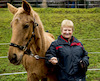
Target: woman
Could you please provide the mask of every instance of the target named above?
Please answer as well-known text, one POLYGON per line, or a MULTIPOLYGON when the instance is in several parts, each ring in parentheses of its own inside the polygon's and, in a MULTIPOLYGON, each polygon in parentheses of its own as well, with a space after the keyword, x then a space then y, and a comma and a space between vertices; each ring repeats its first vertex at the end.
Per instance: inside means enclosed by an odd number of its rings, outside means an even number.
POLYGON ((86 81, 85 77, 86 75, 87 66, 89 65, 89 57, 86 55, 88 54, 85 50, 81 42, 76 39, 73 35, 74 27, 73 22, 70 20, 66 20, 68 19, 64 20, 63 20, 61 24, 61 34, 58 38, 58 39, 53 42, 52 43, 46 53, 46 58, 48 58, 48 60, 46 60, 46 65, 49 67, 56 66, 57 68, 57 77, 58 81, 86 81))

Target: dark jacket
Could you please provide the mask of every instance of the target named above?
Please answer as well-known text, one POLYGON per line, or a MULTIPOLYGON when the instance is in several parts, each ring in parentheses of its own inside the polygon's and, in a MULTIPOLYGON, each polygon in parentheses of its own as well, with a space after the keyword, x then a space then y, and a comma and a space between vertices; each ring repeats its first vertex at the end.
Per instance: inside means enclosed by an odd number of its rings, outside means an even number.
MULTIPOLYGON (((79 81, 86 81, 85 80, 85 75, 87 67, 89 64, 89 60, 88 62, 89 57, 86 55, 88 54, 85 50, 81 42, 76 39, 76 38, 72 36, 72 38, 70 42, 70 43, 67 41, 68 40, 62 37, 64 36, 60 35, 56 41, 55 39, 54 43, 53 41, 46 53, 46 57, 49 59, 53 57, 57 57, 58 61, 58 64, 56 65, 57 67, 57 76, 59 81, 78 81, 80 80, 78 79, 83 79, 79 81), (80 60, 82 60, 84 62, 85 66, 85 68, 81 68, 80 64, 80 60)), ((46 59, 46 64, 48 67, 52 67, 53 65, 47 60, 46 59)))

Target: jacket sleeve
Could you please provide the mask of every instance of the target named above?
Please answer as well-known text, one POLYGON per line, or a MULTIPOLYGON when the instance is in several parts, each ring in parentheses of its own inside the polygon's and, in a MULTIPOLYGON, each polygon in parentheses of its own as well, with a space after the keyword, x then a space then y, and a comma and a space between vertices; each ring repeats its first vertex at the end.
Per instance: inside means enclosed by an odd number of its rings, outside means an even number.
POLYGON ((86 68, 89 64, 89 60, 88 53, 87 50, 86 52, 83 46, 83 56, 82 60, 85 64, 86 68))
POLYGON ((52 42, 48 50, 47 51, 45 56, 46 58, 45 62, 47 67, 52 67, 54 65, 47 60, 50 60, 52 57, 56 57, 56 46, 55 42, 52 42))

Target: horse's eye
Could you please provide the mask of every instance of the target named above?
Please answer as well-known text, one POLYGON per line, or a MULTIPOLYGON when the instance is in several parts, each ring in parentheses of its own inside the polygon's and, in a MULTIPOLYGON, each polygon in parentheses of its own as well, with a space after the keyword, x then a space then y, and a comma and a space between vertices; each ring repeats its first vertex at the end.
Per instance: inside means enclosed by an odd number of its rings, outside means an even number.
POLYGON ((25 39, 28 40, 28 37, 25 39))
POLYGON ((28 28, 29 26, 30 25, 25 25, 24 28, 28 28))

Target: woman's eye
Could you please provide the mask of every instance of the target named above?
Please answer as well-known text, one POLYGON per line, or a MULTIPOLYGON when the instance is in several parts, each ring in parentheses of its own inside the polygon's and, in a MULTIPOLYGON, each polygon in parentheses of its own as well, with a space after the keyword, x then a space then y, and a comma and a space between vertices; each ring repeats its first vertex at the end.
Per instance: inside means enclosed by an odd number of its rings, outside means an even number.
POLYGON ((68 30, 63 30, 66 31, 68 30))
POLYGON ((72 30, 67 30, 70 31, 72 30))
POLYGON ((25 25, 24 28, 28 28, 29 26, 30 25, 25 25))

